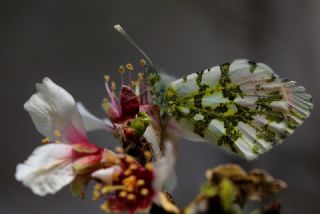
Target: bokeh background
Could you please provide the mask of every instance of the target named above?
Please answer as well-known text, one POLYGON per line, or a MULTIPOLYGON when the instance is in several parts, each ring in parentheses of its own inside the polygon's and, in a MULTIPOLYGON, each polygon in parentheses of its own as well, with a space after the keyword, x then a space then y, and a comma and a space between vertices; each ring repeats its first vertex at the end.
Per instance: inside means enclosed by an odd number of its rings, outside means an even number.
MULTIPOLYGON (((42 139, 35 129, 29 116, 23 109, 24 102, 35 92, 34 84, 47 76, 68 90, 78 101, 82 101, 92 112, 101 117, 105 116, 100 107, 101 99, 106 96, 103 75, 107 73, 118 80, 117 68, 120 64, 131 62, 135 64, 141 57, 120 35, 113 30, 113 25, 119 23, 127 30, 151 57, 158 66, 177 77, 238 58, 244 58, 267 63, 281 76, 295 80, 306 87, 314 97, 315 107, 311 117, 290 137, 284 143, 255 161, 247 162, 231 156, 208 144, 183 141, 181 145, 180 158, 176 167, 179 183, 174 196, 180 206, 186 205, 198 192, 200 184, 205 180, 204 173, 207 168, 229 162, 237 163, 247 169, 257 167, 266 169, 276 177, 287 181, 289 188, 281 194, 284 203, 283 214, 302 213, 318 213, 320 194, 320 145, 318 141, 319 131, 320 49, 320 1, 314 0, 258 0, 193 0, 147 0, 127 1, 96 0, 92 1, 76 0, 27 0, 0 0, 0 89, 1 93, 0 194, 0 214, 33 213, 59 214, 76 213, 100 213, 98 204, 93 204, 89 197, 83 201, 70 195, 68 187, 56 195, 43 198, 34 195, 14 179, 15 165, 25 160, 42 139)), ((89 135, 95 143, 113 148, 116 144, 110 133, 97 132, 89 135)))

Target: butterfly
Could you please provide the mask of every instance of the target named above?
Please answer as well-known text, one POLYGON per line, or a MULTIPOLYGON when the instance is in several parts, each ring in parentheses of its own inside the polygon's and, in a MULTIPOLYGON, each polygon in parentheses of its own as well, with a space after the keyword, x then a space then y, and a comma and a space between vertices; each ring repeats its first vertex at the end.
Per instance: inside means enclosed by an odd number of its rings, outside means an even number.
POLYGON ((163 120, 170 118, 175 119, 181 128, 182 136, 188 139, 196 141, 207 141, 246 159, 251 160, 268 151, 276 145, 282 143, 284 139, 293 133, 311 113, 313 106, 312 97, 303 86, 299 86, 296 82, 281 78, 267 65, 243 59, 236 60, 230 63, 226 63, 196 72, 179 79, 174 79, 158 71, 150 59, 128 35, 123 29, 115 26, 146 58, 150 63, 146 65, 146 70, 149 88, 153 98, 154 103, 160 107, 163 120))

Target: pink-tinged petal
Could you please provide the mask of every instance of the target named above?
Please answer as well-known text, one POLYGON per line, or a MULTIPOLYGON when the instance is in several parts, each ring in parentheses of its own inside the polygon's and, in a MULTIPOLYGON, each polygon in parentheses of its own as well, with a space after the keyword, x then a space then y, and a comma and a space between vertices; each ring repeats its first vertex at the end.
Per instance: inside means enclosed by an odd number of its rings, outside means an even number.
POLYGON ((139 98, 140 97, 136 95, 132 89, 127 86, 122 86, 120 94, 120 99, 121 113, 123 117, 133 117, 137 114, 139 113, 140 102, 139 98))
POLYGON ((29 113, 38 131, 42 134, 47 137, 52 141, 63 141, 63 143, 76 143, 83 140, 87 141, 87 137, 85 133, 82 120, 78 111, 76 105, 74 98, 65 90, 53 82, 48 78, 44 78, 42 83, 36 85, 37 93, 31 96, 31 98, 25 103, 24 107, 29 113))
POLYGON ((73 168, 76 174, 79 175, 86 174, 93 171, 97 170, 100 166, 101 158, 101 154, 97 154, 95 155, 90 155, 79 158, 73 163, 73 168))
POLYGON ((112 179, 114 174, 117 173, 121 172, 121 167, 116 165, 105 169, 101 169, 96 171, 91 174, 92 177, 95 178, 99 179, 103 181, 107 184, 112 184, 112 179))
POLYGON ((144 104, 146 105, 140 105, 139 110, 139 112, 148 112, 150 108, 150 105, 148 104, 144 104))
POLYGON ((18 164, 16 169, 15 178, 20 181, 26 186, 30 188, 36 194, 42 196, 55 193, 68 184, 74 179, 75 175, 73 171, 72 164, 72 148, 70 145, 60 144, 48 144, 39 147, 35 149, 28 159, 22 164, 18 164))
POLYGON ((103 120, 98 118, 93 115, 86 109, 82 103, 77 103, 77 107, 79 111, 83 121, 85 130, 88 131, 103 130, 110 131, 113 129, 113 125, 111 121, 108 119, 103 119, 103 120))
POLYGON ((75 155, 80 154, 78 155, 92 154, 97 152, 101 149, 99 147, 93 144, 85 143, 81 143, 83 144, 75 144, 72 146, 73 150, 76 154, 73 155, 75 155))
POLYGON ((86 143, 89 144, 89 140, 85 132, 75 128, 74 126, 71 126, 66 128, 62 131, 62 135, 63 143, 72 144, 86 143))
POLYGON ((109 117, 112 122, 113 123, 117 121, 118 121, 121 116, 121 113, 119 109, 119 111, 111 106, 110 103, 106 102, 103 105, 103 107, 106 113, 107 113, 108 119, 109 117))

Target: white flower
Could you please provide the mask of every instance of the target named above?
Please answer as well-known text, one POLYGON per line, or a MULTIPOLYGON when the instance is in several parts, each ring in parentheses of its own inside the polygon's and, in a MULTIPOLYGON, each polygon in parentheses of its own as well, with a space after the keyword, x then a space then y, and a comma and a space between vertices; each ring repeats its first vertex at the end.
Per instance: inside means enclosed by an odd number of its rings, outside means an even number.
POLYGON ((48 78, 44 78, 42 83, 36 85, 37 91, 24 105, 25 110, 28 111, 38 131, 47 138, 44 140, 51 143, 37 147, 27 160, 23 164, 18 164, 15 175, 16 179, 22 182, 25 186, 30 187, 35 194, 42 196, 55 193, 74 179, 76 175, 73 168, 73 163, 76 159, 73 155, 78 152, 79 148, 75 149, 74 145, 80 145, 81 149, 88 149, 86 152, 91 154, 99 150, 97 147, 89 143, 85 130, 85 126, 89 130, 103 126, 108 128, 108 123, 102 122, 87 112, 85 112, 88 119, 84 125, 74 98, 65 90, 57 85, 48 78))

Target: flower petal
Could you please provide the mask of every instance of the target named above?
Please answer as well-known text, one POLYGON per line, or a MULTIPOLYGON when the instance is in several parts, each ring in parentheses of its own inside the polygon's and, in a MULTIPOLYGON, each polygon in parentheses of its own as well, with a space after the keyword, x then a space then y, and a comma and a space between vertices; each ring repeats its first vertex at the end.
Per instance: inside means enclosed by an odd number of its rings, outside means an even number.
POLYGON ((121 170, 120 166, 116 166, 118 165, 114 166, 113 166, 109 168, 103 169, 98 170, 92 173, 91 175, 93 178, 97 178, 102 180, 108 184, 111 184, 112 182, 112 177, 114 173, 118 172, 122 171, 121 170))
POLYGON ((135 93, 130 87, 126 86, 123 85, 121 89, 120 96, 120 104, 121 112, 122 116, 126 117, 130 117, 133 118, 137 113, 138 115, 139 111, 140 103, 139 96, 135 94, 135 93))
POLYGON ((53 194, 60 190, 63 187, 68 184, 73 180, 75 176, 73 172, 72 164, 71 160, 72 150, 72 146, 64 144, 48 144, 36 148, 33 152, 25 162, 17 165, 15 176, 17 180, 22 182, 25 186, 30 187, 33 192, 38 195, 43 196, 49 194, 53 194))
POLYGON ((162 154, 162 153, 160 149, 161 138, 160 134, 162 134, 154 128, 152 124, 150 124, 146 129, 143 135, 143 136, 149 144, 151 147, 153 154, 154 160, 158 160, 161 158, 162 154))
POLYGON ((111 131, 113 128, 112 122, 108 119, 104 119, 104 120, 98 118, 92 114, 85 108, 83 104, 78 102, 77 105, 78 111, 79 111, 83 121, 85 130, 87 131, 104 130, 111 131))
POLYGON ((176 184, 176 177, 174 169, 175 161, 176 161, 175 156, 175 152, 172 143, 166 141, 165 146, 165 156, 160 159, 154 163, 154 168, 156 177, 155 180, 155 188, 160 191, 161 191, 165 185, 169 192, 170 191, 173 190, 176 184))
POLYGON ((59 130, 61 132, 64 143, 73 143, 87 141, 87 138, 85 133, 80 115, 76 107, 75 101, 73 97, 65 90, 53 82, 48 78, 44 78, 42 84, 37 84, 36 87, 38 92, 32 96, 24 105, 25 110, 28 111, 38 131, 42 134, 47 137, 51 140, 57 140, 57 135, 55 135, 56 130, 59 130))

